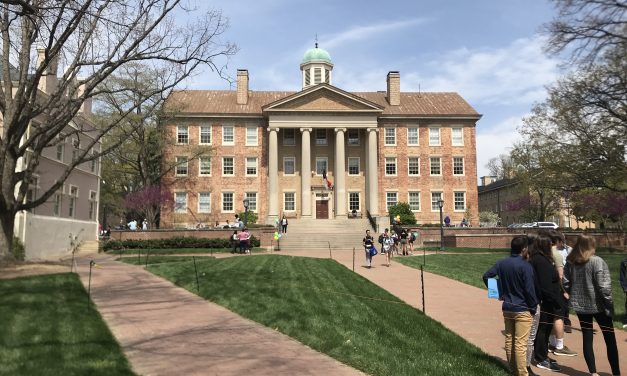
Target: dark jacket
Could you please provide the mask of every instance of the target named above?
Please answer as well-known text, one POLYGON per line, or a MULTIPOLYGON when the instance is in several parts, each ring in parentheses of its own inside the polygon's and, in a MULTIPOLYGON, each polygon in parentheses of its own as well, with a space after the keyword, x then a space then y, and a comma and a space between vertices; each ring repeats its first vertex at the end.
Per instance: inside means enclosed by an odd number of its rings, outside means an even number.
POLYGON ((498 276, 500 298, 503 302, 502 306, 502 310, 506 312, 521 312, 528 311, 534 314, 538 304, 538 300, 534 283, 534 272, 532 266, 519 255, 513 255, 499 261, 483 275, 483 280, 487 287, 487 279, 498 276))
POLYGON ((623 259, 620 265, 620 284, 625 293, 627 293, 627 258, 626 258, 624 259, 623 259))
POLYGON ((546 312, 553 313, 562 308, 561 287, 559 274, 552 262, 545 256, 541 254, 536 254, 530 258, 530 262, 535 272, 540 291, 540 301, 541 309, 546 312))

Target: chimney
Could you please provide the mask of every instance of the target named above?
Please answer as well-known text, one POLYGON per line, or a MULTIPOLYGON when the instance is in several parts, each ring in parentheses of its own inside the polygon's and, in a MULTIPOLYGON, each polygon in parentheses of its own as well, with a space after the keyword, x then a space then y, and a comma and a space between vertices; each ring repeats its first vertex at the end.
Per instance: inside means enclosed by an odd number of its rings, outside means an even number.
MULTIPOLYGON (((38 88, 45 93, 50 94, 56 89, 57 85, 57 80, 58 58, 57 56, 49 58, 47 67, 45 69, 39 82, 38 88)), ((39 47, 37 50, 38 55, 37 62, 38 67, 44 62, 45 58, 45 49, 39 47)))
POLYGON ((479 179, 481 179, 481 184, 482 186, 486 186, 496 181, 496 177, 492 176, 483 176, 479 179))
MULTIPOLYGON (((92 112, 92 98, 90 97, 84 100, 80 107, 79 112, 85 115, 90 115, 92 112)), ((77 90, 77 97, 81 97, 84 93, 85 89, 85 83, 81 82, 77 90)))
POLYGON ((400 105, 400 73, 397 71, 390 71, 387 76, 387 98, 390 105, 395 106, 400 105))
POLYGON ((245 69, 238 69, 237 72, 237 104, 241 104, 245 105, 248 101, 248 95, 249 87, 248 89, 249 80, 248 71, 245 69))

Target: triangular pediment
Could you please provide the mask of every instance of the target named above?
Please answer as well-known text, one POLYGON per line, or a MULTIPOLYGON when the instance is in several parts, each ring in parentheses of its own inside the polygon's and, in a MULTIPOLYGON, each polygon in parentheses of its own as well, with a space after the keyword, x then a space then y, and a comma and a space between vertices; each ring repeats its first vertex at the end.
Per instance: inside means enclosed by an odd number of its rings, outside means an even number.
POLYGON ((327 84, 320 84, 276 101, 263 107, 264 112, 381 112, 384 110, 380 106, 365 99, 327 84))

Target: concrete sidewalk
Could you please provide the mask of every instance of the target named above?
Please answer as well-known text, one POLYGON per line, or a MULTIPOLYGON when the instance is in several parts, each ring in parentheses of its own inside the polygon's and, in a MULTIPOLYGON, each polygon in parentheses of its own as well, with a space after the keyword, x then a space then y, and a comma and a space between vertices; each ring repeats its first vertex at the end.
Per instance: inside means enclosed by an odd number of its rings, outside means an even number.
MULTIPOLYGON (((93 255, 99 267, 93 269, 91 283, 92 298, 101 314, 123 349, 136 373, 143 375, 361 375, 362 373, 308 347, 276 331, 272 330, 207 301, 181 288, 138 267, 114 261, 106 255, 93 255)), ((87 288, 88 283, 89 259, 78 259, 78 270, 82 281, 87 288)))

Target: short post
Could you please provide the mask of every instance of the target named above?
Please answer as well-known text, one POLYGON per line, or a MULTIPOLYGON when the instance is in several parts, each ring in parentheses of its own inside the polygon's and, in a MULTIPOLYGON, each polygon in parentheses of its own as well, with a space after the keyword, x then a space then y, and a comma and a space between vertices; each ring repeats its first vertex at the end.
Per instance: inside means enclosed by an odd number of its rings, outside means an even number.
POLYGON ((74 265, 75 263, 74 259, 75 257, 75 253, 73 249, 72 254, 71 264, 71 268, 70 272, 73 272, 74 265))
POLYGON ((195 257, 196 256, 192 256, 193 258, 193 262, 195 270, 196 281, 197 285, 197 289, 198 293, 200 293, 199 282, 197 268, 195 257))
POLYGON ((330 259, 333 259, 332 254, 330 243, 331 242, 327 241, 329 250, 329 255, 330 259))
POLYGON ((148 264, 149 253, 147 250, 146 254, 145 263, 145 268, 147 268, 148 264))
POLYGON ((90 297, 91 285, 92 269, 95 264, 96 263, 92 260, 91 259, 89 266, 89 270, 88 287, 87 306, 88 311, 90 307, 90 297))
POLYGON ((421 274, 421 281, 422 299, 422 310, 424 314, 425 312, 425 300, 424 283, 424 279, 423 268, 422 264, 420 268, 421 274))
POLYGON ((120 248, 119 251, 119 257, 121 260, 122 256, 122 248, 120 248))
POLYGON ((440 252, 444 252, 444 246, 443 241, 444 241, 443 237, 444 233, 443 220, 443 208, 444 202, 441 198, 436 202, 438 203, 440 220, 440 248, 439 246, 440 252))
POLYGON ((426 265, 426 251, 423 245, 423 265, 426 265))
POLYGON ((353 260, 352 267, 353 273, 355 270, 355 247, 353 247, 353 257, 352 262, 353 260))
POLYGON ((138 265, 141 265, 141 257, 140 259, 141 254, 141 250, 142 249, 138 248, 138 265))

